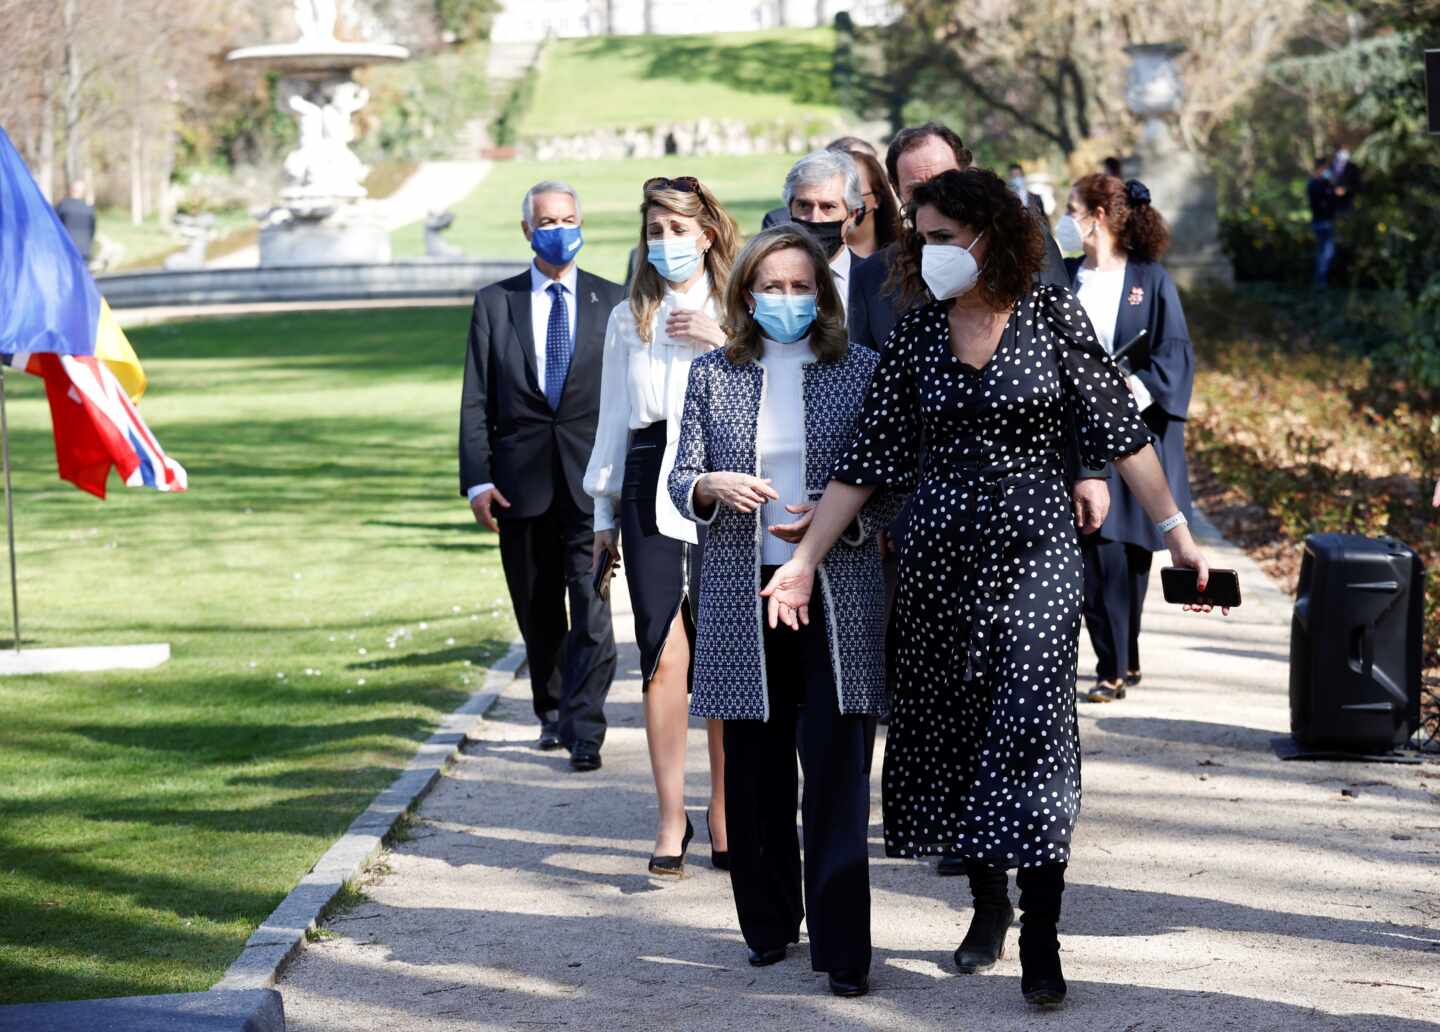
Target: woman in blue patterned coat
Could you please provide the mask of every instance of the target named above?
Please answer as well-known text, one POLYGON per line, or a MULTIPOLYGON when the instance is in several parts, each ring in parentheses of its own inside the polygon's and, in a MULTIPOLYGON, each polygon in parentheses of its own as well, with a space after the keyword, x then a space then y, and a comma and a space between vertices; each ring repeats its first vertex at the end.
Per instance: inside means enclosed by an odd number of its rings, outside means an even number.
POLYGON ((759 588, 791 556, 809 521, 809 513, 852 438, 878 356, 848 341, 841 301, 820 248, 797 226, 778 226, 753 238, 737 258, 726 292, 727 347, 696 359, 691 370, 670 492, 679 511, 709 528, 701 575, 691 714, 724 721, 725 785, 733 893, 751 964, 762 967, 783 960, 807 913, 812 968, 828 973, 832 992, 847 997, 867 992, 871 952, 867 850, 869 782, 866 766, 866 716, 885 711, 884 585, 876 534, 896 512, 897 495, 877 492, 819 567, 824 603, 799 635, 766 624, 759 588), (805 774, 803 804, 804 878, 796 835, 797 747, 805 774))

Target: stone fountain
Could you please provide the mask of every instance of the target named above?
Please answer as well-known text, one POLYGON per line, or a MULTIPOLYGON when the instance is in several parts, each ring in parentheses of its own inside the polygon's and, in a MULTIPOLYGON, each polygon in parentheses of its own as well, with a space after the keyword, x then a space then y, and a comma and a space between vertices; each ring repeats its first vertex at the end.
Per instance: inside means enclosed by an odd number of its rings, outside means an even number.
POLYGON ((254 64, 280 73, 276 96, 277 108, 299 120, 299 146, 284 159, 285 184, 278 203, 261 216, 260 265, 273 266, 387 262, 390 258, 389 235, 362 185, 368 170, 349 148, 355 137, 352 117, 368 103, 368 91, 353 79, 354 71, 365 66, 408 60, 408 51, 399 45, 341 41, 336 38, 337 0, 295 0, 295 15, 301 36, 296 42, 249 47, 230 52, 228 61, 254 64))
POLYGON ((1179 286, 1188 287, 1208 282, 1233 284, 1233 266, 1220 246, 1216 179, 1200 157, 1180 146, 1165 119, 1179 111, 1185 88, 1174 59, 1186 49, 1181 44, 1137 44, 1126 48, 1132 62, 1127 75, 1126 103, 1132 113, 1145 121, 1136 152, 1140 176, 1152 193, 1152 202, 1171 225, 1172 245, 1162 261, 1179 286))

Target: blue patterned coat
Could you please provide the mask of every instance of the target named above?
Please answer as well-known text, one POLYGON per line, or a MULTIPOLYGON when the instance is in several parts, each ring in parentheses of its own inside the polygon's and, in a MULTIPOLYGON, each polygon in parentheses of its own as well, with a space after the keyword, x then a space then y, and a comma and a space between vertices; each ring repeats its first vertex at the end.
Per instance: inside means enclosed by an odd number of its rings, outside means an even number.
MULTIPOLYGON (((691 713, 705 718, 769 720, 770 702, 763 651, 764 600, 760 598, 762 524, 759 510, 745 515, 719 505, 709 523, 701 574, 691 713)), ((840 711, 849 714, 883 713, 889 709, 885 667, 886 594, 876 534, 892 520, 904 497, 883 489, 875 493, 850 529, 821 563, 816 590, 823 605, 840 711)), ((729 471, 759 475, 758 432, 765 371, 756 361, 733 364, 720 349, 698 358, 691 367, 676 461, 667 486, 678 510, 693 521, 704 523, 692 507, 694 482, 706 472, 729 471)), ((828 484, 831 470, 849 449, 878 355, 867 347, 851 344, 847 357, 837 362, 812 362, 803 367, 805 478, 808 498, 817 500, 828 484)))

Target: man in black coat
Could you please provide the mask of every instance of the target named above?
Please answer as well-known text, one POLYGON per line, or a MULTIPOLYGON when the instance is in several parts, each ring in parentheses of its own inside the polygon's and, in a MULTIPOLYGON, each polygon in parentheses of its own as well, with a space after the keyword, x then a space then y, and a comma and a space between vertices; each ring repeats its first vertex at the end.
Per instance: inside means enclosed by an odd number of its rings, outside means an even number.
POLYGON ((71 184, 69 196, 56 206, 57 215, 72 239, 81 256, 88 261, 90 257, 96 232, 96 217, 95 210, 86 199, 86 184, 79 179, 71 184))
POLYGON ((522 203, 522 228, 537 257, 525 274, 482 288, 474 301, 466 357, 459 436, 460 486, 477 520, 499 534, 502 564, 517 621, 526 646, 535 714, 542 725, 538 748, 568 747, 575 770, 597 770, 606 727, 603 707, 617 663, 609 605, 595 594, 592 581, 593 503, 581 486, 597 428, 604 334, 611 310, 625 297, 621 285, 577 269, 574 258, 582 246, 580 206, 572 187, 547 180, 531 188, 522 203))

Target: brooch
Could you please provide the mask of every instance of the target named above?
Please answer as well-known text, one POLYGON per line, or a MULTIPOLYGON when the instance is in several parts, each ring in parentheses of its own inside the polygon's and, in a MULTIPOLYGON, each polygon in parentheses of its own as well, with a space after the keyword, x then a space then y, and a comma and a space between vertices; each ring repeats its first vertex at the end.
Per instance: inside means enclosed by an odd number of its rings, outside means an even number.
POLYGON ((1134 286, 1131 290, 1128 299, 1129 306, 1138 306, 1142 304, 1145 296, 1143 288, 1139 286, 1134 286))

